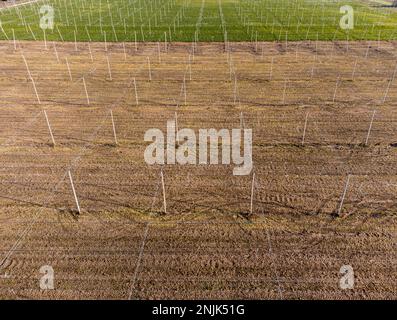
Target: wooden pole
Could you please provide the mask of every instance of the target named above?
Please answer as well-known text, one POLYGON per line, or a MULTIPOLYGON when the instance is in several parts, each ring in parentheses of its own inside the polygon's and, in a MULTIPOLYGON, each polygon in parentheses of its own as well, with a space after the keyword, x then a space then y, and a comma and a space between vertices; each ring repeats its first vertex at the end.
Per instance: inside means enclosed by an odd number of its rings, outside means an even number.
POLYGON ((71 174, 71 173, 69 170, 68 173, 72 189, 76 204, 78 211, 79 215, 81 212, 81 211, 78 199, 76 193, 74 186, 73 180, 71 174))
POLYGON ((368 131, 365 143, 366 146, 368 143, 369 138, 372 127, 372 126, 374 119, 376 111, 377 110, 374 110, 372 116, 368 131))
POLYGON ((44 112, 44 113, 48 127, 52 142, 53 146, 55 146, 55 142, 52 131, 49 121, 46 111, 45 109, 44 112))
POLYGON ((338 211, 338 215, 340 215, 344 201, 347 191, 350 179, 350 173, 347 178, 344 190, 341 201, 339 207, 338 211))
POLYGON ((253 203, 254 193, 255 177, 255 173, 253 173, 252 177, 251 192, 251 196, 250 209, 250 213, 252 216, 253 210, 253 203))
POLYGON ((165 188, 164 177, 162 169, 161 172, 161 180, 162 184, 163 198, 164 212, 167 213, 167 206, 166 199, 165 188))
POLYGON ((87 102, 88 106, 90 104, 90 100, 88 94, 86 84, 84 76, 82 79, 83 79, 83 83, 86 95, 87 102))
POLYGON ((139 103, 137 89, 136 80, 134 77, 133 82, 134 86, 135 94, 136 105, 140 104, 139 103))
POLYGON ((309 112, 307 112, 306 115, 305 120, 303 133, 302 140, 302 146, 305 142, 305 139, 307 124, 309 112))
POLYGON ((115 143, 116 147, 118 144, 116 132, 114 120, 113 113, 111 109, 110 111, 111 119, 112 123, 113 131, 115 143))

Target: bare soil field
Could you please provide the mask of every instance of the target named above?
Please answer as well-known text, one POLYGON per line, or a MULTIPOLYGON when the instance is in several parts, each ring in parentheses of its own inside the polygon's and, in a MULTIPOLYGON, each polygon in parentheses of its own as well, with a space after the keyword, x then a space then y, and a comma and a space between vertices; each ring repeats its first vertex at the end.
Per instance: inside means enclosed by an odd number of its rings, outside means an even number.
POLYGON ((396 42, 355 42, 231 43, 227 53, 222 43, 174 44, 165 47, 163 43, 107 43, 52 43, 0 42, 0 162, 0 298, 71 299, 237 298, 242 299, 397 299, 396 263, 397 121, 396 42), (144 133, 152 127, 166 131, 166 122, 177 115, 179 128, 208 129, 250 128, 253 132, 253 159, 255 175, 252 214, 250 208, 252 175, 232 176, 234 165, 181 165, 149 166, 144 160, 144 133), (40 290, 39 283, 43 264, 52 266, 55 273, 55 290, 40 290), (339 285, 341 265, 351 265, 355 273, 354 289, 342 290, 339 285), (78 215, 67 171, 72 174, 81 209, 78 215), (44 113, 45 109, 57 144, 53 148, 44 113), (167 214, 164 210, 160 169, 164 174, 167 214), (114 143, 110 110, 113 114, 118 143, 114 143))

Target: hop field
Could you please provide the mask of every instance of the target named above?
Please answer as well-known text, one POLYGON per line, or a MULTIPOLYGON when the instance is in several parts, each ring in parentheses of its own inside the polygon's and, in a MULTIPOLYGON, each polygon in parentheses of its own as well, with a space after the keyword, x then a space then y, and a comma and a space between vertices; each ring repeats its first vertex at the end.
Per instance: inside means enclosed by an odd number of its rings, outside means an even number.
POLYGON ((0 268, 0 299, 397 299, 396 261, 397 209, 397 92, 396 35, 397 9, 391 1, 236 0, 0 0, 0 268), (343 28, 343 17, 353 9, 352 29, 343 28), (159 155, 168 161, 147 161, 148 150, 159 155), (215 139, 201 139, 201 131, 216 131, 215 139), (249 164, 245 175, 234 174, 234 170, 249 164), (245 134, 234 138, 233 132, 245 134))
POLYGON ((45 1, 39 0, 7 6, 0 11, 0 20, 2 24, 0 39, 41 40, 45 37, 49 40, 66 41, 215 41, 251 41, 296 40, 388 40, 397 38, 397 11, 385 2, 379 2, 348 0, 344 2, 327 0, 318 1, 308 0, 250 0, 246 1, 238 0, 117 0, 113 1, 99 0, 51 0, 45 1), (40 21, 45 13, 39 10, 44 5, 50 5, 54 11, 54 28, 45 35, 40 26, 40 21), (340 8, 345 5, 350 5, 354 10, 354 29, 341 29, 339 23, 342 15, 340 8))

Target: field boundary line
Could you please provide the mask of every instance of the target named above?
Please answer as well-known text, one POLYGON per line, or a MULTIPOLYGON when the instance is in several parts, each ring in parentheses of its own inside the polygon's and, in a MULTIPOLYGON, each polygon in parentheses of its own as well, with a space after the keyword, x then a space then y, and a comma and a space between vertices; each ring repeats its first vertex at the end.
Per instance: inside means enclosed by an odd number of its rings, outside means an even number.
POLYGON ((272 268, 275 275, 276 280, 278 289, 278 292, 281 300, 285 299, 284 298, 281 286, 280 279, 277 269, 274 265, 273 267, 273 263, 276 264, 275 254, 273 250, 270 238, 270 236, 268 228, 266 228, 267 240, 268 240, 269 248, 269 253, 272 258, 272 268))
POLYGON ((143 238, 140 249, 139 255, 137 260, 135 269, 132 281, 129 292, 128 300, 131 300, 133 291, 135 289, 135 285, 139 270, 146 242, 148 231, 150 223, 147 223, 146 226, 144 233, 143 238))

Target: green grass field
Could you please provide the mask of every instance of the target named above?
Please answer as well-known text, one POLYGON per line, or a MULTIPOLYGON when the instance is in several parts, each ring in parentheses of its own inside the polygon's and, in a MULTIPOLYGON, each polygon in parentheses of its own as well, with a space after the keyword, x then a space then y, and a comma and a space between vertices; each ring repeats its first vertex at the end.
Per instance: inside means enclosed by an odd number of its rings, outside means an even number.
POLYGON ((54 8, 54 29, 46 31, 46 40, 83 41, 113 41, 164 41, 165 37, 169 41, 225 41, 238 41, 311 40, 389 40, 397 38, 397 8, 389 8, 376 1, 366 1, 348 0, 344 1, 326 0, 52 0, 40 1, 17 7, 1 9, 0 14, 1 27, 0 32, 0 39, 13 39, 26 40, 43 40, 44 32, 39 26, 42 15, 39 11, 42 5, 47 4, 54 8), (354 29, 346 31, 340 28, 339 21, 342 15, 339 10, 342 5, 351 5, 354 9, 354 29))

